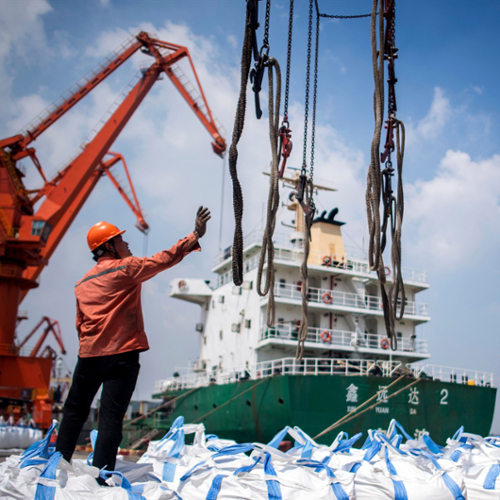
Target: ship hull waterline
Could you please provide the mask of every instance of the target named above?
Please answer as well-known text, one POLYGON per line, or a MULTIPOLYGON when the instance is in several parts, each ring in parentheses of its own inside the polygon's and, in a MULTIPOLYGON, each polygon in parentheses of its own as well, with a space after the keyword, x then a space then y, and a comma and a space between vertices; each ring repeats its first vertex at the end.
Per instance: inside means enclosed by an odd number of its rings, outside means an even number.
MULTIPOLYGON (((196 421, 204 423, 207 432, 239 442, 267 442, 286 425, 298 426, 311 436, 316 435, 355 409, 383 388, 388 386, 396 379, 386 377, 366 376, 276 375, 263 380, 248 380, 225 384, 205 386, 193 391, 189 389, 165 392, 153 396, 171 399, 190 391, 191 393, 173 403, 173 412, 164 419, 156 417, 147 422, 148 426, 167 430, 175 418, 182 415, 187 423, 196 421), (219 407, 231 400, 229 404, 219 407)), ((422 379, 414 385, 345 423, 317 440, 328 445, 341 430, 353 435, 358 432, 366 433, 369 429, 387 429, 391 419, 396 419, 412 436, 427 430, 438 444, 444 444, 462 424, 467 432, 484 435, 489 435, 493 417, 497 388, 422 379)), ((404 378, 388 390, 389 395, 411 384, 415 379, 404 378)), ((378 402, 376 398, 361 410, 378 402)))

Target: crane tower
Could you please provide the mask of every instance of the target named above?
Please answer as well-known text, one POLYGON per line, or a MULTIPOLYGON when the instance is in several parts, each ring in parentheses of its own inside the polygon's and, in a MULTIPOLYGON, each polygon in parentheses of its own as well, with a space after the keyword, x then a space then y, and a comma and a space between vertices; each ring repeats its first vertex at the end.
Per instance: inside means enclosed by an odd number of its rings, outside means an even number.
POLYGON ((33 121, 23 133, 0 140, 0 400, 21 401, 26 400, 26 390, 31 390, 30 398, 35 400, 35 420, 44 427, 51 421, 48 391, 52 359, 36 355, 23 356, 15 340, 15 334, 19 305, 28 291, 38 286, 37 279, 61 240, 102 175, 108 175, 136 216, 139 229, 146 231, 148 226, 144 219, 124 160, 120 154, 109 151, 114 142, 149 91, 163 73, 167 75, 213 138, 212 146, 215 153, 222 156, 227 147, 206 99, 187 48, 153 38, 148 33, 140 32, 123 45, 67 95, 63 97, 37 119, 33 121), (32 143, 52 125, 135 53, 139 50, 153 58, 152 64, 141 72, 141 77, 81 152, 52 179, 47 178, 32 143), (18 161, 29 157, 43 179, 43 187, 36 190, 27 189, 23 182, 24 174, 18 161), (131 188, 131 196, 125 193, 114 176, 111 169, 119 160, 123 163, 131 188), (196 83, 192 85, 177 64, 183 58, 187 58, 196 83))

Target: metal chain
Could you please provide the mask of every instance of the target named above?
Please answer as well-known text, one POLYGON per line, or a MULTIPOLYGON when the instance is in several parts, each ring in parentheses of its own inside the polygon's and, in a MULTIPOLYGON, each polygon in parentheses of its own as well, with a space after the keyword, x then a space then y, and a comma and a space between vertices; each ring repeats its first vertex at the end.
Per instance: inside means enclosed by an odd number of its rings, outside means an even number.
POLYGON ((270 16, 270 12, 271 0, 267 0, 266 5, 265 24, 263 42, 263 46, 267 48, 269 48, 269 36, 270 16))
POLYGON ((292 38, 293 24, 293 20, 294 0, 290 0, 289 22, 288 33, 287 57, 286 78, 285 88, 284 105, 284 120, 288 122, 288 110, 289 88, 290 74, 291 60, 292 38))
POLYGON ((311 54, 312 27, 313 11, 313 0, 309 0, 309 5, 308 37, 307 54, 306 84, 305 97, 305 106, 304 129, 303 161, 301 171, 301 175, 306 175, 307 159, 307 141, 308 123, 309 101, 310 70, 311 54))
POLYGON ((371 17, 372 13, 360 15, 341 15, 321 14, 319 11, 318 2, 319 1, 315 0, 316 12, 318 16, 319 17, 337 19, 351 19, 364 18, 371 17))
POLYGON ((313 182, 314 164, 315 142, 315 134, 316 112, 317 93, 318 71, 319 36, 320 20, 319 15, 316 15, 316 23, 315 56, 314 73, 313 96, 312 125, 311 123, 311 147, 310 170, 310 174, 309 179, 311 183, 313 182))
POLYGON ((371 17, 371 14, 355 15, 339 15, 321 14, 320 12, 319 17, 337 19, 351 19, 364 18, 371 17))

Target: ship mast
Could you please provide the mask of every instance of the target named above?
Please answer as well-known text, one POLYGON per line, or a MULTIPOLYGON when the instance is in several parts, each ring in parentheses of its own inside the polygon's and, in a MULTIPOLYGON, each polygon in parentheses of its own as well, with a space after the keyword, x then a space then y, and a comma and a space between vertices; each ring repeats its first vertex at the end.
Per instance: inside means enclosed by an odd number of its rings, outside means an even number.
MULTIPOLYGON (((294 222, 295 230, 290 236, 290 240, 298 247, 302 247, 305 236, 305 229, 304 212, 302 208, 295 198, 294 194, 292 191, 289 198, 290 202, 287 206, 288 210, 295 211, 295 218, 294 222)), ((298 187, 300 174, 299 170, 296 170, 293 177, 289 176, 282 177, 284 187, 291 189, 296 191, 298 187)), ((316 191, 328 191, 333 192, 338 190, 325 184, 326 181, 320 181, 324 184, 317 183, 313 183, 313 189, 316 191)))

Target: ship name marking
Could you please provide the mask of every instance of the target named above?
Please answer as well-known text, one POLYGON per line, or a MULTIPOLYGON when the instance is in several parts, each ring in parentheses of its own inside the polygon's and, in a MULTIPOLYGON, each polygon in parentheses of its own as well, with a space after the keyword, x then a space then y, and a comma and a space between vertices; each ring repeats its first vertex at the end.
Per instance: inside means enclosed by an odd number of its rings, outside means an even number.
POLYGON ((358 401, 358 388, 356 385, 352 384, 351 385, 347 387, 346 402, 357 403, 358 401))
POLYGON ((409 404, 418 405, 419 403, 419 396, 418 398, 419 392, 417 388, 411 388, 409 394, 409 398, 408 402, 409 404))
POLYGON ((389 407, 375 407, 376 413, 380 413, 387 414, 389 413, 389 407))
POLYGON ((417 414, 417 410, 414 408, 410 408, 409 410, 409 414, 411 415, 415 415, 417 414))
POLYGON ((415 430, 414 435, 416 439, 418 439, 422 437, 423 435, 427 433, 427 430, 424 428, 420 429, 422 430, 416 429, 415 430))
POLYGON ((388 395, 387 386, 380 386, 379 384, 378 389, 377 402, 387 402, 388 395))
POLYGON ((357 407, 358 406, 347 406, 347 413, 350 413, 356 411, 357 407))
POLYGON ((446 389, 442 389, 440 393, 442 397, 440 401, 441 406, 442 405, 446 405, 448 404, 447 400, 448 394, 448 390, 446 389))

